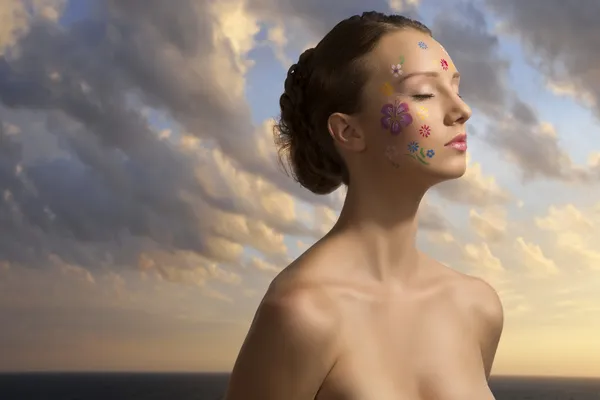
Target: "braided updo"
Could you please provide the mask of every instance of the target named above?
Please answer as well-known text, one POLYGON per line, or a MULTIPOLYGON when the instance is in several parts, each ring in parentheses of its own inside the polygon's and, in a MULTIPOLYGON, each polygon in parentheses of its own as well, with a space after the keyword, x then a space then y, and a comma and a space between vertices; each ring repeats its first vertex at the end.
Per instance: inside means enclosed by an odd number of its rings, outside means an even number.
POLYGON ((350 115, 360 111, 362 90, 368 78, 364 58, 377 44, 386 33, 405 28, 412 28, 431 35, 431 31, 424 25, 417 21, 398 15, 386 15, 375 12, 365 12, 360 16, 356 15, 337 24, 321 41, 315 48, 309 48, 299 58, 298 62, 290 67, 285 82, 285 90, 280 98, 281 116, 274 130, 275 140, 281 160, 284 155, 295 179, 303 186, 316 194, 329 194, 343 184, 348 185, 350 181, 349 172, 328 131, 328 119, 331 114, 338 112, 350 115))

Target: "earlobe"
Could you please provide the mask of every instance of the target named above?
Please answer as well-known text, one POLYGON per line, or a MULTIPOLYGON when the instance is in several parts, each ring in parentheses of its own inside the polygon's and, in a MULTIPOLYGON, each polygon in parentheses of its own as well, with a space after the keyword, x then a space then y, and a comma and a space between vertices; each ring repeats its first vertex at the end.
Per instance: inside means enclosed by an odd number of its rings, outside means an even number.
POLYGON ((351 151, 361 151, 364 146, 364 141, 361 133, 357 128, 356 123, 350 116, 339 113, 334 113, 329 117, 328 124, 328 130, 336 146, 351 151))

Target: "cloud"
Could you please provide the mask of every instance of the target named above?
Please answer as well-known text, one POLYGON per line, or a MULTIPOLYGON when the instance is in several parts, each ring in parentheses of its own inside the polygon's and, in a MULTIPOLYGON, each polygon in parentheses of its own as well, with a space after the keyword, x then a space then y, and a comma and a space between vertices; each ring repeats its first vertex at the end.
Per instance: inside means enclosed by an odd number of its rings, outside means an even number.
POLYGON ((364 2, 357 0, 348 0, 330 7, 323 7, 323 3, 317 0, 298 1, 292 0, 248 0, 247 3, 249 12, 260 16, 265 23, 278 24, 286 27, 288 31, 294 31, 295 35, 287 35, 292 48, 300 50, 306 43, 310 43, 321 38, 340 21, 354 15, 359 15, 366 11, 373 10, 383 12, 390 12, 392 7, 403 5, 403 15, 415 17, 417 4, 414 0, 404 1, 402 5, 398 1, 392 2, 381 0, 376 0, 369 3, 367 8, 364 2))
POLYGON ((408 13, 418 8, 422 0, 388 0, 388 4, 391 10, 396 13, 408 13))
MULTIPOLYGON (((196 219, 189 204, 180 198, 181 188, 192 190, 197 187, 189 160, 158 140, 139 109, 130 104, 127 90, 133 87, 114 61, 119 49, 106 32, 108 24, 91 21, 87 24, 75 25, 66 30, 45 19, 33 20, 28 32, 18 43, 18 54, 0 59, 0 99, 7 108, 47 111, 46 135, 56 137, 61 147, 69 154, 69 158, 57 158, 43 162, 20 166, 22 155, 21 144, 15 139, 3 140, 3 148, 11 154, 4 164, 3 184, 12 198, 4 203, 24 217, 3 228, 12 230, 12 244, 1 254, 25 253, 24 246, 33 246, 43 253, 45 247, 53 247, 43 241, 62 241, 62 250, 72 242, 88 243, 118 240, 118 236, 140 236, 165 244, 202 250, 202 239, 190 224, 196 219), (21 168, 21 178, 12 176, 17 167, 21 168)), ((82 246, 71 246, 70 262, 89 265, 80 252, 82 246)), ((20 260, 32 266, 39 264, 41 260, 20 260)))
POLYGON ((521 237, 517 237, 515 241, 515 248, 520 256, 521 256, 522 264, 530 273, 531 277, 536 278, 547 278, 551 276, 558 275, 560 272, 555 262, 550 258, 545 255, 540 246, 533 243, 528 243, 521 237))
POLYGON ((85 281, 91 284, 95 284, 96 282, 93 276, 89 271, 82 268, 78 266, 72 265, 63 261, 60 257, 55 254, 49 254, 48 261, 59 268, 61 272, 65 275, 70 275, 81 278, 85 281))
POLYGON ((201 151, 195 171, 196 177, 201 186, 202 196, 214 207, 227 212, 239 213, 263 220, 266 224, 287 234, 304 235, 311 234, 310 228, 305 225, 297 218, 296 211, 297 200, 291 195, 278 189, 277 187, 267 180, 236 167, 233 161, 220 151, 216 149, 212 151, 201 151))
POLYGON ((506 237, 508 224, 507 217, 507 211, 503 208, 490 206, 484 210, 481 214, 472 208, 469 213, 470 221, 470 225, 478 236, 490 243, 496 243, 501 241, 506 237))
POLYGON ((501 289, 510 283, 509 271, 505 267, 502 261, 490 248, 487 243, 483 242, 475 243, 467 243, 462 245, 457 242, 453 242, 453 246, 460 248, 459 260, 465 263, 469 266, 469 273, 483 279, 492 285, 497 289, 501 289))
MULTIPOLYGON (((29 16, 26 30, 9 45, 19 50, 0 56, 1 145, 0 182, 5 189, 0 206, 0 214, 6 223, 1 226, 0 252, 3 263, 42 268, 52 256, 65 265, 92 271, 103 267, 137 266, 142 255, 150 257, 152 268, 161 279, 204 287, 206 281, 220 275, 217 265, 241 265, 244 247, 251 247, 262 253, 268 262, 278 266, 289 261, 283 235, 318 237, 332 221, 343 197, 340 191, 325 197, 314 196, 284 175, 278 167, 272 137, 272 119, 254 128, 244 93, 246 72, 253 66, 247 55, 256 45, 254 37, 264 21, 275 23, 270 32, 282 49, 288 42, 286 13, 299 5, 283 3, 227 1, 217 3, 182 1, 173 6, 154 0, 122 2, 92 2, 89 14, 67 26, 59 26, 49 7, 59 13, 61 8, 38 2, 45 11, 29 16), (309 228, 297 214, 297 200, 316 206, 318 225, 309 228), (185 258, 195 253, 197 262, 179 262, 165 253, 185 258), (267 6, 271 13, 258 13, 267 6)), ((314 34, 313 27, 328 29, 341 18, 364 11, 362 3, 354 2, 325 15, 318 4, 303 3, 294 20, 314 34)), ((440 210, 425 202, 420 221, 424 229, 439 230, 447 226, 440 210)), ((387 11, 387 2, 375 6, 387 11)))
POLYGON ((500 259, 493 254, 486 243, 483 242, 478 244, 469 243, 464 246, 463 253, 464 258, 467 260, 477 268, 485 271, 502 272, 505 270, 500 259))
POLYGON ((438 245, 442 245, 442 246, 456 243, 456 239, 450 232, 438 231, 431 231, 427 236, 428 239, 434 244, 438 245))
POLYGON ((12 46, 17 40, 19 32, 25 30, 28 24, 28 15, 24 3, 17 0, 9 0, 4 2, 0 6, 0 20, 2 21, 2 25, 0 25, 0 54, 2 54, 6 48, 12 46))
POLYGON ((536 225, 542 229, 552 231, 558 233, 567 230, 577 231, 577 233, 586 234, 594 229, 594 220, 589 218, 589 216, 572 204, 567 204, 563 206, 552 206, 548 208, 548 214, 542 218, 536 218, 535 221, 536 225))
MULTIPOLYGON (((245 74, 251 65, 246 56, 254 46, 253 35, 258 32, 257 19, 246 12, 242 2, 179 2, 174 6, 160 1, 92 2, 90 14, 66 27, 57 25, 56 18, 50 18, 50 2, 36 2, 44 11, 28 17, 26 30, 10 44, 15 50, 0 56, 0 186, 4 188, 0 205, 0 254, 3 262, 43 268, 51 254, 67 265, 93 269, 102 266, 136 265, 139 254, 156 251, 193 252, 212 261, 239 264, 243 245, 249 245, 280 261, 284 259, 283 233, 311 233, 295 219, 295 195, 310 202, 330 204, 333 198, 317 199, 285 177, 277 167, 270 129, 272 121, 255 128, 249 124, 250 114, 244 94, 245 74), (151 126, 157 121, 171 124, 169 130, 151 126)), ((173 280, 204 281, 203 269, 178 273, 165 266, 161 276, 173 280)))
POLYGON ((250 262, 249 265, 250 267, 258 269, 258 270, 274 274, 280 273, 283 269, 284 268, 276 266, 261 259, 256 257, 253 257, 250 262))
POLYGON ((507 74, 510 63, 499 55, 499 38, 488 30, 486 18, 482 10, 472 3, 459 2, 439 11, 431 27, 434 35, 451 55, 454 62, 461 74, 461 90, 466 102, 481 111, 486 115, 493 118, 499 117, 510 98, 507 83, 507 74))
POLYGON ((578 270, 591 270, 600 271, 600 253, 596 248, 596 243, 600 243, 600 202, 595 207, 591 207, 586 210, 581 210, 572 204, 568 204, 561 206, 550 206, 546 215, 535 219, 535 223, 538 228, 553 233, 557 247, 563 252, 569 256, 571 261, 575 260, 579 264, 574 266, 578 270))
POLYGON ((545 76, 549 85, 572 88, 562 93, 575 93, 584 98, 587 103, 591 104, 596 116, 600 118, 600 71, 597 67, 600 63, 600 55, 594 50, 599 47, 600 28, 595 17, 600 14, 600 3, 593 1, 567 2, 556 0, 536 0, 525 2, 514 0, 485 0, 486 6, 501 19, 504 33, 512 35, 519 39, 529 60, 539 72, 545 76))
POLYGON ((61 14, 66 4, 66 0, 4 0, 0 6, 0 20, 2 23, 0 26, 0 56, 7 50, 11 50, 20 37, 27 32, 30 24, 33 19, 38 18, 56 22, 61 14))
POLYGON ((282 23, 278 23, 268 28, 267 37, 265 44, 273 49, 274 54, 276 58, 282 65, 286 69, 293 64, 293 60, 288 57, 285 50, 288 45, 288 36, 286 33, 284 25, 282 23))
POLYGON ((503 150, 506 160, 519 168, 523 181, 529 181, 536 179, 543 178, 561 181, 567 183, 578 183, 587 182, 598 179, 593 168, 575 164, 569 155, 560 144, 560 139, 553 126, 549 123, 539 122, 527 105, 519 101, 514 105, 518 108, 525 108, 519 113, 515 112, 512 116, 506 115, 489 128, 487 135, 487 141, 497 149, 503 150))
POLYGON ((445 182, 435 187, 435 191, 444 198, 458 203, 479 206, 502 204, 506 203, 511 200, 512 196, 505 190, 500 187, 493 176, 484 177, 480 164, 476 162, 470 163, 464 176, 456 180, 445 182))
MULTIPOLYGON (((465 77, 461 82, 461 91, 466 101, 488 118, 487 128, 482 136, 496 150, 502 150, 508 162, 517 166, 525 181, 544 178, 569 182, 580 182, 599 181, 600 169, 591 163, 587 166, 576 165, 561 145, 551 124, 539 120, 535 109, 521 100, 515 90, 507 85, 510 62, 499 54, 499 37, 488 29, 489 19, 476 3, 460 2, 446 12, 440 12, 434 22, 433 29, 453 58, 457 67, 465 77)), ((600 87, 595 88, 593 82, 600 82, 600 78, 596 77, 598 63, 587 49, 594 48, 594 22, 590 21, 589 34, 584 35, 583 44, 578 35, 573 34, 572 21, 582 19, 597 6, 589 6, 578 9, 562 3, 554 9, 546 3, 530 2, 522 9, 520 2, 487 0, 486 4, 504 18, 500 32, 517 35, 525 41, 528 53, 538 58, 530 60, 545 73, 554 88, 578 88, 587 102, 597 104, 600 87), (553 19, 559 19, 560 29, 554 30, 553 19), (539 16, 538 9, 549 17, 545 19, 539 16), (582 61, 575 65, 574 59, 582 61), (556 12, 563 7, 565 12, 556 12), (584 11, 587 7, 593 9, 584 11)))
MULTIPOLYGON (((237 285, 241 283, 242 279, 240 275, 234 272, 223 270, 214 260, 193 252, 182 251, 172 252, 168 252, 157 250, 151 250, 140 253, 136 264, 138 270, 146 274, 152 274, 157 278, 169 282, 195 286, 203 289, 210 280, 214 280, 233 285, 237 285)), ((229 246, 226 250, 225 254, 234 253, 236 260, 241 254, 241 248, 237 251, 229 246)), ((223 244, 228 245, 225 241, 223 244)))

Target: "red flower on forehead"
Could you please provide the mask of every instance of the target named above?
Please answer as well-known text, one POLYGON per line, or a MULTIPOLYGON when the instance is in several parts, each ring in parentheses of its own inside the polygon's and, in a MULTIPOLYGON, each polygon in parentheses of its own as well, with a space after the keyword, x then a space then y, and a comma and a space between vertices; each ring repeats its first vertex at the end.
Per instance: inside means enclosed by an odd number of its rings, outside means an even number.
POLYGON ((447 61, 445 59, 441 59, 441 65, 442 67, 445 71, 448 70, 449 65, 447 61))

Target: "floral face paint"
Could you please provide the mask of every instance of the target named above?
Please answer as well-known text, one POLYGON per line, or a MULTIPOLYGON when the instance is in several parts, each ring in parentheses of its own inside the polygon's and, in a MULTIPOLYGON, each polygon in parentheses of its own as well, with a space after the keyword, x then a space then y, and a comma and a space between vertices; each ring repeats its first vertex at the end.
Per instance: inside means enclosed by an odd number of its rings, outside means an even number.
POLYGON ((405 61, 404 56, 400 56, 399 58, 400 62, 397 64, 392 64, 391 67, 391 72, 394 77, 398 77, 403 74, 402 65, 403 65, 405 61))
POLYGON ((428 47, 426 43, 422 41, 419 41, 418 44, 421 49, 427 49, 428 47))
POLYGON ((387 82, 385 83, 384 83, 380 89, 380 90, 384 95, 388 97, 392 95, 394 91, 394 89, 392 85, 388 82, 387 82))
MULTIPOLYGON (((429 165, 429 160, 435 156, 435 151, 431 149, 426 150, 420 146, 418 142, 413 141, 408 144, 408 152, 404 154, 416 160, 425 165, 429 165)), ((401 155, 401 153, 396 146, 391 145, 386 147, 385 155, 389 162, 396 168, 400 168, 400 163, 399 165, 398 159, 401 155)))
POLYGON ((441 67, 444 71, 447 71, 450 67, 454 68, 454 64, 450 62, 449 62, 445 59, 435 59, 431 61, 431 64, 434 69, 437 69, 441 67))
POLYGON ((420 106, 417 111, 417 117, 418 115, 419 119, 424 120, 428 117, 429 113, 428 109, 426 107, 422 106, 420 106))
POLYGON ((416 141, 411 141, 407 147, 408 153, 404 154, 406 155, 422 163, 422 164, 429 165, 429 162, 426 160, 433 158, 436 152, 432 149, 427 150, 420 146, 420 144, 416 141))
POLYGON ((393 64, 391 67, 391 72, 394 77, 399 77, 403 73, 401 64, 393 64))
POLYGON ((420 135, 424 137, 425 138, 429 137, 431 133, 431 129, 430 126, 426 125, 422 125, 420 129, 419 130, 420 135))
POLYGON ((398 97, 393 104, 389 103, 384 105, 381 110, 382 115, 381 122, 382 129, 389 130, 392 135, 397 135, 402 132, 402 129, 410 125, 413 121, 413 119, 409 112, 409 107, 407 103, 402 103, 398 97))

